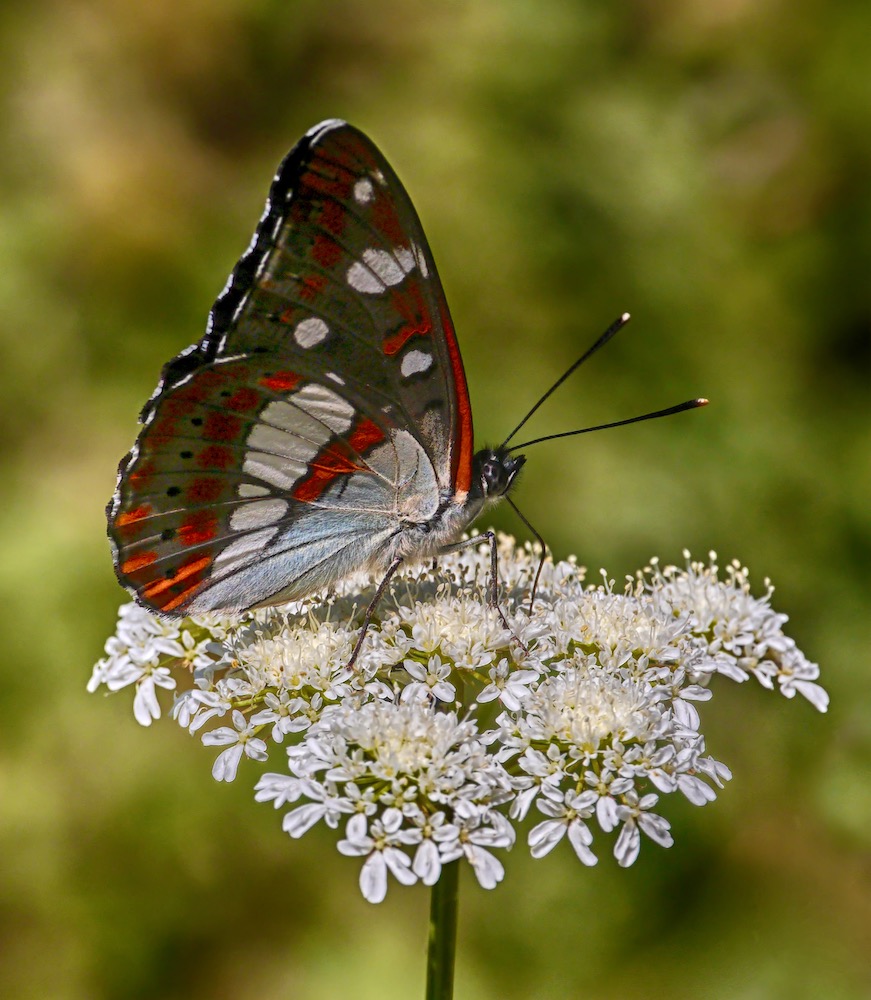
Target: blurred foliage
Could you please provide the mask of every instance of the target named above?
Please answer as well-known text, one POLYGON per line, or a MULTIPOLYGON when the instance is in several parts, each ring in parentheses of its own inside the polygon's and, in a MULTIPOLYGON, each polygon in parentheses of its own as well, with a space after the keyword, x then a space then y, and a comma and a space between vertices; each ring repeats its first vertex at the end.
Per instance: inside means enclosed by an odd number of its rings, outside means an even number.
MULTIPOLYGON (((609 859, 585 871, 563 850, 540 863, 515 850, 505 884, 490 895, 466 881, 457 994, 466 997, 866 998, 871 992, 869 562, 871 311, 871 6, 858 0, 663 0, 612 5, 564 0, 424 4, 258 0, 7 0, 0 10, 0 296, 2 457, 7 499, 1 510, 0 592, 10 628, 3 686, 0 994, 25 998, 421 996, 427 893, 395 888, 377 909, 358 898, 355 862, 340 858, 326 836, 287 841, 270 810, 252 804, 253 768, 229 788, 210 781, 210 754, 169 724, 144 732, 133 723, 127 694, 105 702, 83 690, 123 598, 110 567, 102 510, 162 363, 201 334, 208 308, 254 228, 274 165, 302 132, 322 117, 343 116, 373 135, 407 184, 429 234, 462 342, 480 441, 498 441, 540 393, 622 309, 635 321, 535 416, 532 434, 585 426, 706 394, 708 410, 534 449, 515 499, 555 549, 620 578, 656 554, 669 562, 713 548, 778 584, 775 602, 805 653, 821 662, 834 703, 827 718, 751 687, 723 684, 705 713, 710 750, 735 770, 735 781, 711 807, 671 814, 678 844, 668 852, 647 845, 636 868, 624 873, 609 859)), ((502 509, 493 521, 523 536, 522 528, 502 509)))

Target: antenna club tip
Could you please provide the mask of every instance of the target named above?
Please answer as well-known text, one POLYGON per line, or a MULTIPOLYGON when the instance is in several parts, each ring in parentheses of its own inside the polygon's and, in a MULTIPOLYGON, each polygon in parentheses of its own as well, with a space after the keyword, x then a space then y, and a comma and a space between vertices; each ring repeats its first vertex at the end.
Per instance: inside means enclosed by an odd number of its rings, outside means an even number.
POLYGON ((710 401, 706 398, 701 397, 695 400, 696 407, 700 407, 708 405, 710 401))
POLYGON ((628 311, 621 314, 620 319, 624 324, 628 322, 631 318, 631 315, 628 311))

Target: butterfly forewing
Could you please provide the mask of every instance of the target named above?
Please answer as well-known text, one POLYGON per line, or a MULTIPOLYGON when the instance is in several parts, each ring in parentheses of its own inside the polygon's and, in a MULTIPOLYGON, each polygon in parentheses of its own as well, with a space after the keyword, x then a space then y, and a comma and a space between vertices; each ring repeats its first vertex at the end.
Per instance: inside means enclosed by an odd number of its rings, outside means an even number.
POLYGON ((234 610, 301 596, 358 568, 383 565, 387 545, 405 522, 432 518, 446 496, 464 498, 471 476, 471 415, 462 364, 439 280, 419 220, 404 189, 383 157, 363 134, 342 122, 325 122, 308 133, 281 164, 256 234, 212 310, 205 338, 165 366, 159 388, 143 412, 144 429, 120 470, 118 490, 109 508, 109 526, 120 580, 149 608, 176 614, 220 608, 234 610))
POLYGON ((445 298, 421 224, 405 190, 384 157, 362 133, 345 123, 326 122, 312 130, 287 156, 276 174, 265 213, 251 248, 213 311, 209 337, 221 354, 273 348, 288 356, 314 356, 320 365, 363 393, 369 385, 388 397, 400 423, 412 431, 431 456, 443 487, 458 479, 458 489, 467 489, 472 447, 471 413, 464 374, 445 298))

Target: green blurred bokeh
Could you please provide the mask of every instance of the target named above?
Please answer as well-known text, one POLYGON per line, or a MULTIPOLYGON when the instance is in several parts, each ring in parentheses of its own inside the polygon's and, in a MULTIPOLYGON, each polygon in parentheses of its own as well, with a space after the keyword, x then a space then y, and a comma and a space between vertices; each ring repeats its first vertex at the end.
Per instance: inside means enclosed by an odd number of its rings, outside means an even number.
MULTIPOLYGON (((627 873, 606 856, 586 871, 564 849, 538 863, 516 848, 503 886, 489 894, 464 881, 457 995, 466 998, 850 998, 871 996, 871 670, 869 664, 871 257, 871 4, 814 0, 672 0, 614 5, 556 0, 430 4, 245 0, 8 0, 0 9, 0 294, 2 462, 0 597, 7 616, 0 782, 0 995, 12 998, 400 998, 422 996, 427 892, 393 888, 380 908, 363 903, 356 886, 357 862, 339 857, 327 832, 291 843, 272 810, 252 803, 253 767, 227 788, 210 780, 211 753, 168 722, 146 732, 133 723, 129 692, 107 700, 83 690, 122 600, 105 541, 103 507, 162 363, 201 334, 208 308, 252 233, 275 164, 304 130, 323 117, 342 116, 370 133, 398 169, 423 218, 460 333, 480 441, 498 441, 540 392, 623 309, 634 322, 535 417, 532 433, 573 429, 706 394, 708 410, 534 449, 515 499, 555 550, 620 579, 657 553, 665 562, 714 549, 776 583, 775 605, 833 693, 830 714, 725 681, 703 713, 710 751, 734 768, 735 783, 705 810, 669 803, 677 844, 667 852, 648 844, 627 873)), ((500 509, 496 525, 522 535, 522 526, 500 509)))

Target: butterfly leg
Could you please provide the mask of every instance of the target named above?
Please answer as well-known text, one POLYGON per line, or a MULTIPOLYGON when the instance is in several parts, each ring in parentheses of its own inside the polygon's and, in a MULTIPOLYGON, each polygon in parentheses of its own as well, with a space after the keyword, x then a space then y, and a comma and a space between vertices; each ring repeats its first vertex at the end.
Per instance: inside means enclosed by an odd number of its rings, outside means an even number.
POLYGON ((495 609, 505 629, 514 637, 525 653, 529 652, 527 647, 516 634, 509 623, 499 603, 498 582, 498 558, 496 534, 489 530, 476 536, 447 546, 439 550, 440 555, 456 552, 468 547, 485 543, 489 545, 490 551, 490 578, 488 590, 488 605, 495 609))
POLYGON ((357 658, 377 607, 392 578, 404 560, 397 557, 389 566, 366 610, 360 632, 348 662, 347 666, 352 668, 357 658))

